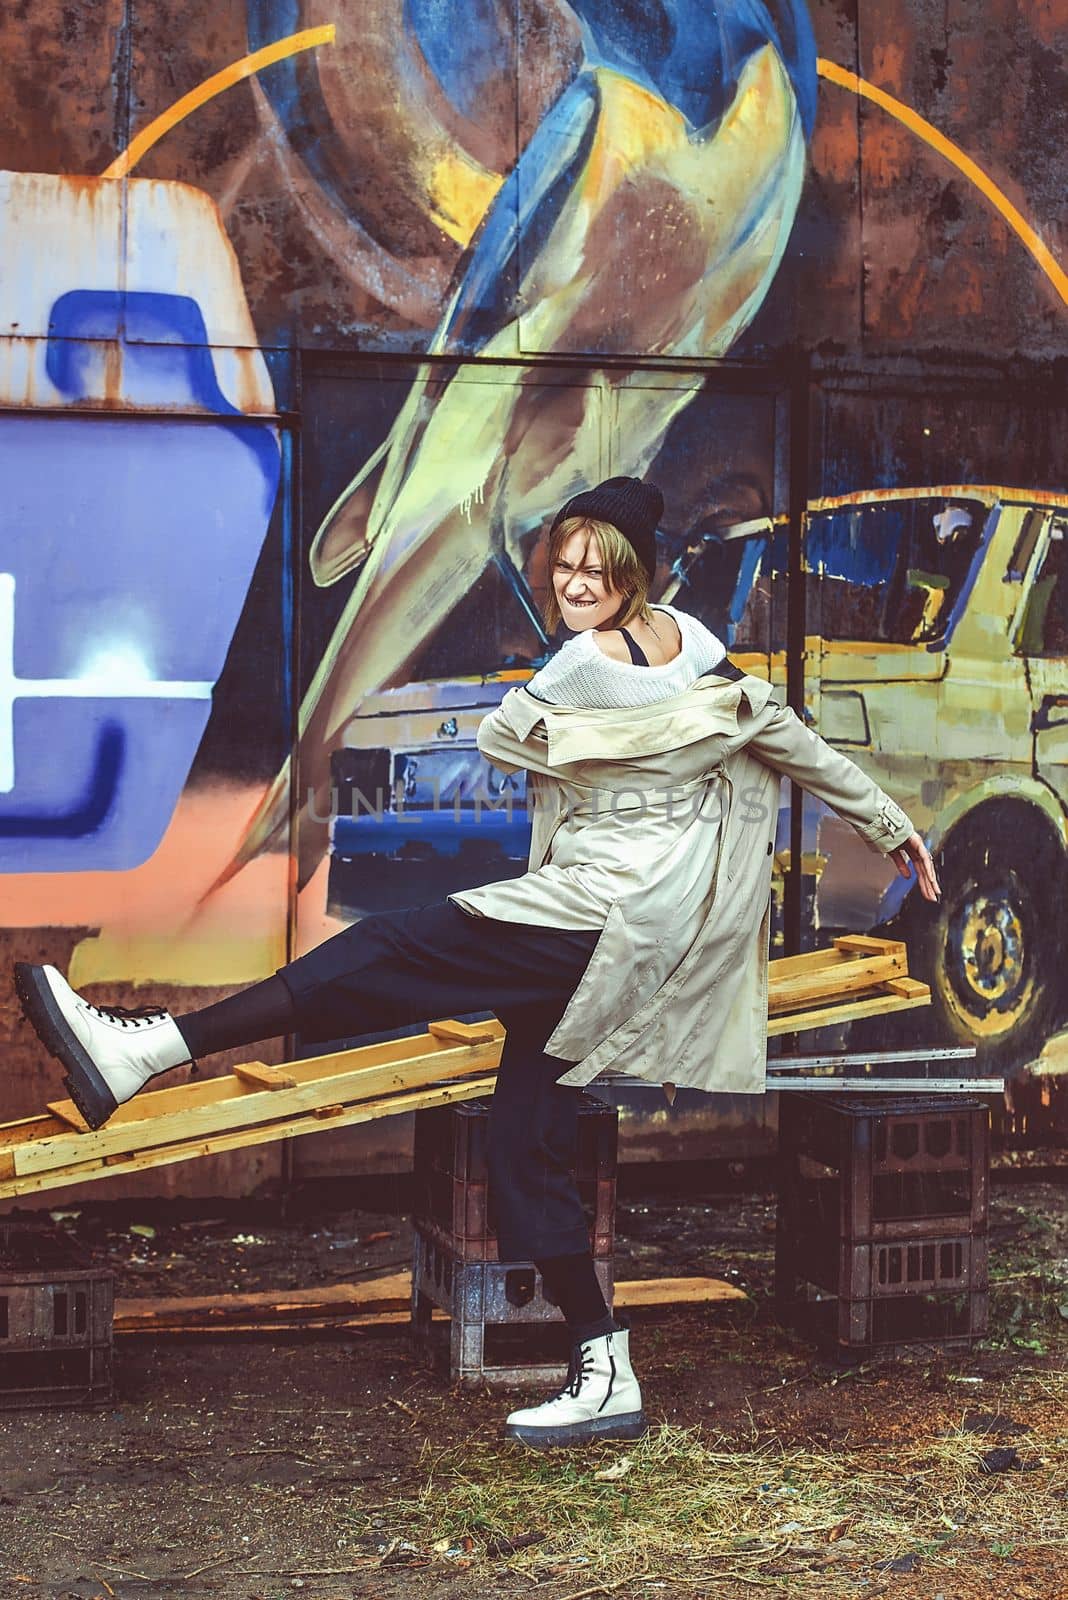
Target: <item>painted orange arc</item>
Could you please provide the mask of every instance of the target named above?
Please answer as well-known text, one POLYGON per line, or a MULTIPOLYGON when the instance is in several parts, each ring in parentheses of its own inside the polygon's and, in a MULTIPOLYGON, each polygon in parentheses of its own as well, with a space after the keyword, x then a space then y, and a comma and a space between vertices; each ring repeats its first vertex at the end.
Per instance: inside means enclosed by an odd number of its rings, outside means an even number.
POLYGON ((240 81, 285 58, 317 46, 334 42, 337 26, 330 24, 292 34, 241 58, 214 74, 181 98, 148 125, 109 166, 101 176, 106 179, 120 179, 126 176, 143 156, 169 131, 208 101, 240 81))
POLYGON ((1068 306, 1068 276, 1040 236, 1019 210, 983 169, 956 144, 915 111, 893 96, 868 81, 828 60, 819 57, 816 68, 821 77, 873 102, 894 117, 953 165, 979 190, 1017 235, 1049 280, 1064 303, 1068 306))

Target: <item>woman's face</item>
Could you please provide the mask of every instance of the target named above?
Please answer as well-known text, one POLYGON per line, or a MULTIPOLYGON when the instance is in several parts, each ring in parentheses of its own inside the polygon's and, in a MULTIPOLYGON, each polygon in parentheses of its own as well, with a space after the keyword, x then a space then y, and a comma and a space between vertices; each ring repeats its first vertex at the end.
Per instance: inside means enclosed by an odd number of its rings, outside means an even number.
POLYGON ((552 576, 554 590, 565 626, 576 632, 607 625, 619 611, 624 597, 618 592, 609 588, 604 579, 599 545, 596 537, 590 538, 587 546, 586 536, 576 529, 562 544, 552 576))

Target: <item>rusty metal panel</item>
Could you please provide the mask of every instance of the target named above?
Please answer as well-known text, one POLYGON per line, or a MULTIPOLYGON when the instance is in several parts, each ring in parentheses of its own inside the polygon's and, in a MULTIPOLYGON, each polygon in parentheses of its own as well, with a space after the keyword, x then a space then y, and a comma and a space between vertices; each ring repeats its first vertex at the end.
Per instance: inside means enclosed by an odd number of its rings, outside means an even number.
MULTIPOLYGON (((449 52, 439 38, 423 43, 401 0, 335 7, 333 40, 284 57, 197 108, 145 156, 140 171, 195 183, 215 198, 239 255, 262 344, 419 351, 434 337, 464 252, 515 157, 514 21, 509 0, 482 9, 472 22, 473 48, 465 81, 456 84, 446 73, 449 52)), ((138 6, 132 38, 133 77, 140 124, 242 57, 323 23, 312 5, 172 3, 138 6)))
MULTIPOLYGON (((995 187, 1050 241, 1064 231, 1063 147, 1056 110, 1063 100, 1064 22, 1052 8, 1021 12, 1004 0, 950 10, 910 0, 884 5, 769 5, 765 40, 737 33, 741 7, 585 7, 580 0, 528 0, 484 6, 461 38, 442 31, 433 8, 385 0, 338 8, 334 42, 307 46, 245 76, 236 68, 256 51, 319 23, 309 6, 107 1, 103 6, 36 6, 32 25, 10 10, 0 24, 0 167, 92 182, 159 118, 175 117, 133 167, 133 176, 189 185, 214 202, 236 252, 260 346, 479 350, 500 337, 513 354, 518 315, 530 350, 713 357, 730 347, 766 351, 798 338, 856 349, 861 296, 866 339, 882 348, 1055 351, 1059 346, 1057 294, 993 205, 995 187), (788 132, 747 124, 743 151, 732 150, 730 120, 740 79, 764 49, 763 68, 798 110, 804 150, 804 189, 788 132), (955 171, 917 129, 824 73, 815 87, 815 56, 840 72, 856 72, 952 140, 979 166, 979 178, 955 171), (731 228, 767 239, 765 283, 730 245, 731 228), (767 295, 767 308, 750 341, 742 332, 767 295), (863 206, 858 185, 858 127, 863 133, 863 206), (810 20, 815 48, 795 43, 810 20), (864 272, 856 233, 864 216, 864 272)), ((774 83, 745 84, 743 99, 769 109, 774 83)), ((247 343, 248 326, 235 326, 220 342, 247 343)), ((171 246, 181 251, 183 229, 170 223, 171 246)))
MULTIPOLYGON (((4 308, 2 350, 4 368, 2 402, 7 405, 50 405, 62 400, 62 391, 49 370, 49 335, 54 330, 56 303, 69 291, 120 291, 126 210, 126 184, 77 175, 61 175, 38 171, 1 171, 0 176, 0 294, 4 308)), ((82 335, 89 340, 108 337, 92 327, 82 335)), ((61 323, 55 337, 66 337, 61 323)))
POLYGON ((129 77, 124 34, 125 0, 89 0, 85 3, 63 4, 58 0, 34 0, 5 6, 0 13, 0 167, 21 172, 59 173, 85 177, 97 176, 127 141, 129 77))
POLYGON ((0 404, 31 409, 65 407, 114 411, 192 411, 272 415, 274 394, 245 299, 237 260, 211 198, 189 186, 145 179, 93 180, 38 173, 0 173, 0 293, 9 334, 0 341, 0 404), (206 344, 215 347, 213 355, 199 353, 206 344))
POLYGON ((545 33, 533 29, 521 35, 519 72, 523 125, 538 125, 515 168, 520 338, 523 351, 640 356, 723 356, 759 312, 788 243, 800 199, 817 97, 815 47, 804 6, 782 0, 777 29, 770 10, 732 5, 610 9, 573 7, 587 24, 570 83, 554 101, 543 68, 545 33))
POLYGON ((1049 244, 1067 237, 1068 187, 1064 180, 1063 108, 1068 90, 1068 19, 1062 6, 1019 7, 1014 0, 983 0, 982 5, 944 5, 915 0, 891 0, 887 4, 861 5, 859 73, 932 123, 976 164, 979 174, 970 180, 895 117, 867 102, 861 111, 862 203, 864 242, 864 337, 869 347, 887 350, 950 349, 1052 356, 1063 352, 1065 305, 1061 296, 998 211, 1002 200, 1012 203, 1049 244))
MULTIPOLYGON (((596 1094, 620 1107, 618 1155, 623 1163, 646 1164, 679 1161, 750 1161, 770 1157, 775 1151, 778 1096, 711 1096, 681 1090, 674 1106, 669 1107, 661 1094, 640 1090, 628 1093, 597 1087, 596 1094)), ((383 1175, 412 1169, 414 1116, 407 1115, 370 1125, 320 1134, 292 1142, 292 1169, 294 1180, 337 1177, 352 1173, 383 1175)))
MULTIPOLYGON (((805 182, 788 248, 761 314, 736 344, 735 354, 764 355, 800 340, 809 348, 859 349, 861 339, 862 276, 856 268, 861 256, 859 127, 860 99, 821 80, 815 121, 809 144, 805 182)), ((809 7, 818 58, 852 68, 857 62, 857 17, 859 0, 836 4, 814 4, 809 7)))

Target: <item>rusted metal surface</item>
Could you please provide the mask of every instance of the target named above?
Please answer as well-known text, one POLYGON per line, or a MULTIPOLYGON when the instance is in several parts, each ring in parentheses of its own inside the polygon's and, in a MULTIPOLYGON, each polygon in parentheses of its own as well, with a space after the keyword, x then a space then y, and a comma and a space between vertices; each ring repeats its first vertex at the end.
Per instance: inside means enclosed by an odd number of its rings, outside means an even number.
MULTIPOLYGON (((967 348, 1050 355, 1064 353, 1064 308, 1043 276, 1032 271, 1016 240, 979 192, 875 108, 865 106, 861 114, 862 194, 864 249, 864 338, 875 348, 900 350, 967 348)), ((1068 231, 1068 188, 1065 184, 1063 127, 1050 108, 1063 107, 1068 90, 1068 19, 1058 7, 1019 7, 1010 0, 984 0, 980 6, 952 7, 894 0, 882 7, 863 6, 859 71, 915 108, 960 145, 1055 247, 1068 231)))
MULTIPOLYGON (((183 121, 145 159, 144 176, 189 182, 215 199, 235 243, 261 343, 418 350, 436 325, 481 208, 582 68, 578 6, 545 0, 486 8, 471 36, 467 94, 433 71, 434 44, 412 36, 399 0, 336 7, 337 42, 312 60, 242 81, 183 121)), ((842 349, 1021 350, 1051 356, 1063 347, 1056 299, 982 195, 884 112, 825 82, 809 155, 809 172, 790 258, 754 349, 781 341, 833 339, 842 349)), ((1068 224, 1058 110, 1065 96, 1065 22, 1054 7, 1021 9, 1004 0, 953 10, 919 0, 847 8, 816 0, 809 8, 820 55, 888 90, 958 143, 1054 243, 1068 224)), ((31 10, 9 7, 0 23, 0 162, 14 171, 98 177, 138 128, 219 69, 285 28, 269 5, 253 21, 240 1, 62 6, 47 0, 31 10)), ((301 27, 322 20, 303 4, 295 17, 301 27)), ((672 25, 690 26, 681 7, 672 25)), ((626 223, 612 224, 621 245, 626 223)), ((658 24, 650 11, 650 48, 658 24)))
POLYGON ((0 284, 6 333, 0 340, 0 406, 39 410, 67 406, 106 411, 207 411, 272 416, 275 409, 273 392, 244 295, 239 265, 213 201, 193 186, 145 179, 85 180, 38 172, 0 172, 0 284))

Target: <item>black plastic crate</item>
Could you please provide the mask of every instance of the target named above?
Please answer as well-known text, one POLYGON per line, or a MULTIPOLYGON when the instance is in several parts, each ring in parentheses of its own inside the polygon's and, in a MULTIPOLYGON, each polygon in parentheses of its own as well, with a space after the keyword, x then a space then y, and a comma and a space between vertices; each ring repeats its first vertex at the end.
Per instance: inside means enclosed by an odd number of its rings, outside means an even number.
MULTIPOLYGON (((567 1330, 557 1304, 546 1296, 540 1275, 532 1264, 469 1259, 441 1239, 437 1230, 424 1230, 417 1222, 414 1231, 412 1282, 412 1336, 418 1356, 447 1374, 451 1381, 467 1386, 498 1383, 510 1386, 549 1383, 559 1378, 568 1358, 567 1330), (445 1311, 449 1319, 447 1330, 431 1323, 434 1306, 445 1311)), ((611 1309, 614 1287, 612 1256, 597 1259, 595 1268, 607 1304, 611 1309)))
POLYGON ((801 1094, 781 1097, 779 1139, 780 1215, 788 1230, 798 1235, 829 1228, 845 1237, 860 1239, 930 1234, 932 1227, 973 1233, 987 1226, 989 1203, 989 1113, 985 1102, 924 1096, 830 1096, 801 1094))
MULTIPOLYGON (((414 1174, 413 1223, 466 1261, 497 1262, 498 1254, 488 1176, 487 1149, 490 1100, 477 1099, 453 1105, 422 1110, 416 1114, 413 1158, 414 1174)), ((590 1227, 591 1250, 598 1261, 611 1257, 614 1249, 618 1111, 595 1097, 584 1093, 579 1108, 576 1181, 590 1227)))
POLYGON ((797 1096, 784 1097, 780 1110, 780 1168, 776 1241, 776 1297, 780 1318, 844 1360, 930 1348, 965 1351, 986 1333, 988 1312, 987 1233, 989 1198, 989 1115, 984 1102, 925 1096, 797 1096))
POLYGON ((919 1240, 911 1236, 905 1239, 839 1243, 838 1249, 825 1252, 822 1260, 812 1259, 808 1273, 800 1266, 788 1318, 796 1330, 813 1338, 816 1343, 845 1360, 916 1352, 920 1347, 963 1352, 986 1334, 988 1319, 987 1241, 985 1237, 955 1236, 919 1240))
POLYGON ((42 1224, 0 1220, 0 1410, 48 1407, 106 1405, 113 1399, 113 1330, 114 1276, 110 1269, 95 1267, 81 1247, 56 1230, 42 1224))

